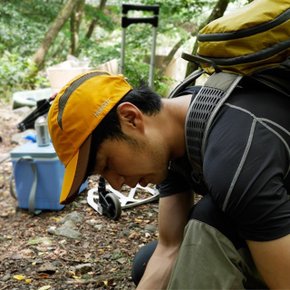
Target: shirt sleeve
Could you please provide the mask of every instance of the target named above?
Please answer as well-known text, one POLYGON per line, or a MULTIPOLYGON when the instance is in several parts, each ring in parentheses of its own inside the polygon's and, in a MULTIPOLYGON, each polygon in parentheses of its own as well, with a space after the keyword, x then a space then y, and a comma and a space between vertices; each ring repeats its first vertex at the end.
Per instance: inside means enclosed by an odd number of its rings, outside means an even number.
POLYGON ((175 194, 180 193, 187 191, 191 191, 191 186, 188 182, 186 178, 181 174, 173 171, 174 170, 169 170, 168 173, 167 177, 162 183, 158 185, 158 189, 160 193, 160 198, 175 194))

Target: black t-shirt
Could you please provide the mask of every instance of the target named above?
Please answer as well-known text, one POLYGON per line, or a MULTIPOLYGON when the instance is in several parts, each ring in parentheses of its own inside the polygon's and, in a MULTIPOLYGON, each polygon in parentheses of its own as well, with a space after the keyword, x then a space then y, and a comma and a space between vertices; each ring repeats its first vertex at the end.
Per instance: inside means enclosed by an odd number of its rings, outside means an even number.
POLYGON ((240 236, 244 239, 263 241, 276 239, 290 233, 290 201, 289 197, 290 187, 289 167, 290 161, 290 99, 272 90, 272 89, 256 83, 247 81, 238 86, 216 116, 208 136, 204 157, 203 168, 204 181, 208 190, 205 193, 205 187, 192 179, 191 168, 186 156, 172 162, 168 177, 159 187, 161 197, 179 192, 191 190, 203 194, 209 194, 214 202, 225 214, 235 226, 240 236))

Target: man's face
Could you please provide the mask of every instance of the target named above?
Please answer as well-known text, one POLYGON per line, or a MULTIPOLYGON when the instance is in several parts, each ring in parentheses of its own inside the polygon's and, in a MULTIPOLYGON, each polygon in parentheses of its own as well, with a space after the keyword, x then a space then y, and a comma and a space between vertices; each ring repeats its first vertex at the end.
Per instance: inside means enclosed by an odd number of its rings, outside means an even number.
POLYGON ((120 190, 123 184, 125 184, 131 187, 135 187, 138 183, 142 186, 147 186, 148 183, 158 184, 167 176, 168 159, 166 156, 164 148, 157 142, 143 138, 144 139, 136 140, 135 138, 130 140, 105 140, 100 146, 96 158, 96 167, 93 173, 102 175, 110 184, 115 190, 120 190))

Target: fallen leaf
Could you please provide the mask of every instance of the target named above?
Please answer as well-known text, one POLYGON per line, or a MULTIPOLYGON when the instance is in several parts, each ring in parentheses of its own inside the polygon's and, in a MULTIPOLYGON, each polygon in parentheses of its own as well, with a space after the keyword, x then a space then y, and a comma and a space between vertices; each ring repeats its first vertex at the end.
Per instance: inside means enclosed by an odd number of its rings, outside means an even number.
POLYGON ((27 278, 29 279, 25 279, 25 283, 27 284, 31 284, 32 280, 33 279, 27 278))
POLYGON ((38 290, 47 290, 51 288, 51 286, 50 285, 47 285, 43 286, 37 289, 38 290))
POLYGON ((20 275, 14 275, 13 278, 19 281, 21 281, 25 279, 26 277, 24 275, 18 274, 20 275))
POLYGON ((39 273, 38 276, 38 278, 43 279, 48 279, 49 278, 49 274, 45 273, 39 273))

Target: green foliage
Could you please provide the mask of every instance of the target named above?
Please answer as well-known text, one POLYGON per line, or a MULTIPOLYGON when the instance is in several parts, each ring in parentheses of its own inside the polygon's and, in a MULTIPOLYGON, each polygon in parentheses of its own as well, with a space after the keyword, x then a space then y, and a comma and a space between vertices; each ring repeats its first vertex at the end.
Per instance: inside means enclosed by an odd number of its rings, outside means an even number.
MULTIPOLYGON (((40 72, 36 78, 27 73, 33 69, 30 60, 42 41, 45 33, 63 6, 66 0, 1 0, 0 13, 0 98, 8 99, 14 91, 48 86, 44 73, 40 72)), ((83 20, 80 27, 79 38, 78 59, 89 58, 92 68, 116 58, 120 62, 121 48, 121 4, 108 6, 102 11, 97 7, 86 4, 85 7, 83 20), (93 20, 97 21, 94 32, 90 39, 86 37, 89 26, 93 20)), ((172 39, 172 45, 181 38, 187 38, 195 29, 196 25, 204 16, 205 8, 208 13, 216 1, 202 0, 130 0, 130 3, 138 3, 150 5, 159 4, 160 8, 158 34, 163 34, 172 39)), ((148 80, 149 70, 149 62, 152 45, 152 27, 145 25, 131 25, 126 30, 126 41, 125 74, 135 87, 142 81, 148 80)), ((65 61, 70 52, 70 23, 67 21, 50 48, 46 58, 44 70, 49 66, 65 61)), ((162 96, 165 92, 168 81, 159 70, 155 69, 154 82, 154 87, 162 96)), ((148 16, 148 12, 142 16, 148 16)), ((158 46, 163 44, 157 42, 158 46)))
POLYGON ((26 58, 18 54, 7 52, 9 51, 5 51, 0 58, 0 98, 7 101, 11 98, 12 93, 18 90, 31 89, 45 85, 48 85, 46 79, 39 74, 35 77, 29 77, 28 71, 33 70, 33 64, 26 58))
POLYGON ((31 89, 39 87, 48 86, 47 80, 40 74, 34 77, 30 76, 29 72, 34 69, 30 60, 31 56, 39 45, 50 22, 55 18, 63 2, 59 0, 51 0, 49 7, 44 4, 43 0, 14 0, 12 1, 5 1, 0 6, 0 98, 9 101, 13 92, 18 90, 31 89))
POLYGON ((30 56, 35 50, 41 41, 46 30, 49 24, 56 16, 60 7, 60 1, 52 0, 49 6, 43 4, 43 0, 15 0, 11 1, 4 1, 5 5, 0 5, 0 55, 4 52, 5 48, 9 48, 9 52, 18 53, 23 56, 30 56))
POLYGON ((138 3, 150 5, 159 5, 160 9, 159 18, 159 26, 158 31, 161 33, 170 33, 171 30, 175 31, 182 32, 184 24, 189 23, 194 25, 200 21, 204 16, 204 9, 210 10, 215 3, 215 1, 205 0, 165 0, 167 1, 159 0, 134 0, 129 3, 138 3))
POLYGON ((105 28, 109 31, 113 31, 116 25, 116 24, 112 18, 111 15, 111 13, 109 14, 99 9, 96 9, 96 8, 89 5, 86 5, 84 11, 85 9, 85 13, 86 19, 87 21, 95 19, 96 20, 98 25, 102 27, 107 27, 105 28))
POLYGON ((86 40, 82 42, 83 46, 82 52, 79 57, 82 59, 83 58, 89 57, 90 61, 90 65, 93 67, 96 67, 101 64, 116 58, 118 59, 120 55, 120 49, 119 44, 110 44, 96 43, 91 40, 86 40))

